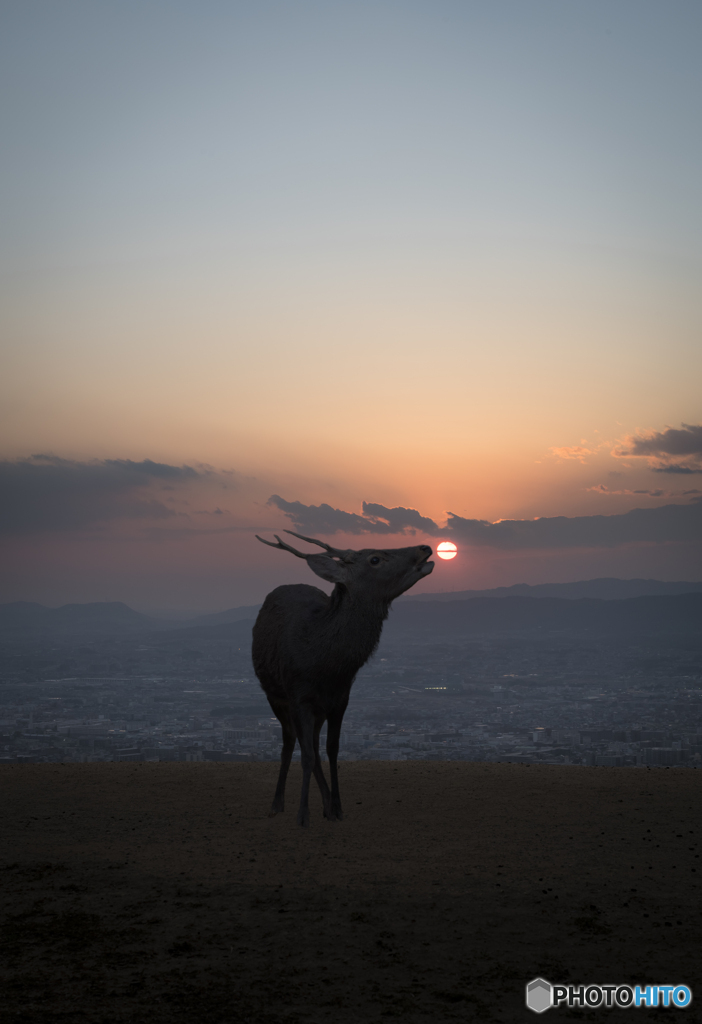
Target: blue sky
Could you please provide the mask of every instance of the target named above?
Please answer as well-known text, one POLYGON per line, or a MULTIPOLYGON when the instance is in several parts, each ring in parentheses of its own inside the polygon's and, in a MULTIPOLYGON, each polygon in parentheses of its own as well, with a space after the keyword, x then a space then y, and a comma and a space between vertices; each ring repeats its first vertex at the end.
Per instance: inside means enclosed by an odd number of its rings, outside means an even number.
MULTIPOLYGON (((29 2, 3 4, 0 54, 3 179, 0 189, 0 251, 3 372, 0 457, 12 461, 40 454, 87 464, 111 459, 205 466, 236 474, 240 484, 225 513, 232 528, 245 530, 271 518, 270 496, 359 513, 363 501, 412 508, 440 523, 449 514, 487 520, 615 514, 696 500, 694 494, 660 486, 655 461, 611 455, 639 438, 700 423, 700 378, 702 7, 696 2, 404 2, 304 3, 29 2)), ((248 554, 249 534, 227 551, 246 599, 265 553, 248 554)), ((495 568, 495 584, 552 574, 552 563, 495 568)), ((665 575, 665 559, 642 552, 624 568, 665 575)), ((558 571, 582 576, 585 566, 575 559, 558 571)), ((31 593, 56 593, 56 584, 31 583, 31 593)), ((45 537, 46 552, 67 541, 45 537)), ((493 579, 485 563, 479 585, 493 579)))

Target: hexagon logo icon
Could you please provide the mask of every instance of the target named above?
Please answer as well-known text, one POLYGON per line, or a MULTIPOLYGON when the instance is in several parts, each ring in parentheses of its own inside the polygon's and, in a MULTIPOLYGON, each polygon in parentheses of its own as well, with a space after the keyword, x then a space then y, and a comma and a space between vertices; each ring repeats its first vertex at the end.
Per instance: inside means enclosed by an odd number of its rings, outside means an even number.
POLYGON ((550 983, 541 978, 536 978, 526 985, 526 1006, 535 1013, 542 1013, 552 1006, 552 988, 550 983))

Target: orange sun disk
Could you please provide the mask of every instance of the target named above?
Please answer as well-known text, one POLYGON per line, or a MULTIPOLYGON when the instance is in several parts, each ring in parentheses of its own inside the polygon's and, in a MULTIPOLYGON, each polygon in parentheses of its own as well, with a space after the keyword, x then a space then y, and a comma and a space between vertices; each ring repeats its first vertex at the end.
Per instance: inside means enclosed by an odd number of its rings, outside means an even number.
POLYGON ((457 554, 457 546, 452 542, 445 541, 440 543, 437 547, 437 554, 441 559, 448 560, 455 558, 457 554))

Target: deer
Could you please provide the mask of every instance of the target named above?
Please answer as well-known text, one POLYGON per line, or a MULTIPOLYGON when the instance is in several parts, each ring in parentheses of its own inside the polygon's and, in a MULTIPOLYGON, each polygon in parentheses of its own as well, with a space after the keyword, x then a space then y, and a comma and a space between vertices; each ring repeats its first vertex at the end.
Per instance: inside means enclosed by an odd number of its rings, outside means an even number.
POLYGON ((297 825, 307 828, 310 820, 308 801, 312 774, 321 790, 324 817, 331 821, 343 820, 337 764, 342 721, 356 674, 376 650, 392 601, 433 571, 432 550, 428 545, 390 549, 343 550, 286 529, 291 536, 323 548, 324 552, 302 553, 274 534, 277 544, 255 535, 260 542, 303 558, 313 573, 335 586, 330 596, 318 587, 302 584, 279 586, 267 595, 253 627, 252 656, 255 672, 271 708, 283 728, 280 770, 269 818, 283 812, 286 780, 296 741, 300 744, 303 778, 297 825), (319 757, 319 737, 323 723, 327 721, 327 753, 331 783, 329 788, 319 757))

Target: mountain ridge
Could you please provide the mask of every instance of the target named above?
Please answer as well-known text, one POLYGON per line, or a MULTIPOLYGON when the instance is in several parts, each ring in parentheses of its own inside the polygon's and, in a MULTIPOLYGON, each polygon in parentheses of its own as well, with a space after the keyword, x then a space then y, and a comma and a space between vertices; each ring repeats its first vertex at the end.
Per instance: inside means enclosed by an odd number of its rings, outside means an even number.
POLYGON ((384 634, 391 638, 403 633, 408 637, 466 634, 531 630, 565 630, 579 632, 630 634, 679 633, 702 635, 702 592, 671 595, 653 595, 617 600, 594 598, 567 599, 547 597, 537 598, 518 596, 496 598, 477 598, 448 602, 408 602, 394 606, 384 634))
MULTIPOLYGON (((548 628, 547 622, 569 622, 569 628, 578 628, 578 615, 599 623, 624 617, 629 621, 636 607, 648 622, 652 605, 634 603, 659 598, 661 614, 667 622, 674 598, 702 598, 702 583, 686 582, 669 583, 653 580, 622 580, 606 578, 569 584, 517 585, 485 591, 462 591, 412 595, 394 602, 391 622, 416 620, 419 626, 431 621, 436 629, 444 629, 449 621, 462 629, 471 628, 473 623, 484 622, 487 629, 534 628, 548 628), (627 614, 612 607, 607 612, 602 606, 624 605, 629 607, 627 614)), ((122 602, 74 603, 52 608, 34 602, 20 601, 0 605, 0 632, 28 635, 72 633, 176 632, 230 626, 255 619, 260 605, 246 605, 181 621, 161 620, 136 611, 122 602)), ((684 609, 695 606, 695 601, 681 604, 684 609)), ((656 625, 654 616, 650 621, 651 628, 656 625)))
POLYGON ((669 582, 652 579, 634 578, 629 580, 610 577, 591 579, 569 583, 519 584, 491 589, 409 594, 399 599, 403 602, 432 601, 444 602, 466 600, 477 598, 529 597, 538 598, 552 597, 573 600, 592 598, 607 600, 623 600, 636 597, 655 596, 672 596, 681 594, 702 592, 702 582, 681 581, 669 582))

